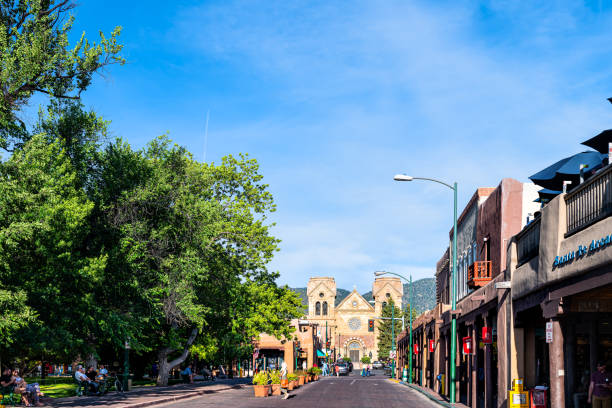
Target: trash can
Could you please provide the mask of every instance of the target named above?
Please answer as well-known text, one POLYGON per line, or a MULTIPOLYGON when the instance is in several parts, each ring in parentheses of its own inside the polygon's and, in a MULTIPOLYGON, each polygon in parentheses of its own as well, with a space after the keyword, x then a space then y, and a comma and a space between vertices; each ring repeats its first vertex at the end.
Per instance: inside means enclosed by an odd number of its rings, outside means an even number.
POLYGON ((542 386, 536 386, 534 389, 530 390, 530 408, 547 408, 548 392, 548 387, 542 386))

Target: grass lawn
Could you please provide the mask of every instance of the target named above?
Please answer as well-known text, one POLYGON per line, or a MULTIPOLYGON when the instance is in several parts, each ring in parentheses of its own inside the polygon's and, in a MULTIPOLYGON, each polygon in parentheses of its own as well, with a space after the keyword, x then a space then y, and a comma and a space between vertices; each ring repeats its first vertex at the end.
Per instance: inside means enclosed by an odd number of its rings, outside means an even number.
POLYGON ((75 393, 76 386, 73 384, 64 384, 58 383, 60 384, 40 385, 41 390, 47 397, 56 398, 60 398, 73 396, 77 395, 75 393))

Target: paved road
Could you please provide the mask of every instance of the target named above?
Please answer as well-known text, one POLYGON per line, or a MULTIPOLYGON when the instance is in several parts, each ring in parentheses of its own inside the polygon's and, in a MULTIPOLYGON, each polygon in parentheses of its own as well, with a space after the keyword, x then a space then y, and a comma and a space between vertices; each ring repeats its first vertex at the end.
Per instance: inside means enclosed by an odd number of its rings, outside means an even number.
POLYGON ((412 407, 426 408, 439 406, 419 393, 405 386, 391 381, 381 373, 371 377, 362 378, 355 373, 345 377, 331 377, 323 378, 317 382, 308 384, 292 392, 292 397, 284 401, 280 397, 254 398, 252 388, 228 391, 217 394, 213 394, 159 406, 161 408, 185 408, 218 407, 246 408, 273 407, 316 408, 328 407, 373 408, 408 408, 412 407))

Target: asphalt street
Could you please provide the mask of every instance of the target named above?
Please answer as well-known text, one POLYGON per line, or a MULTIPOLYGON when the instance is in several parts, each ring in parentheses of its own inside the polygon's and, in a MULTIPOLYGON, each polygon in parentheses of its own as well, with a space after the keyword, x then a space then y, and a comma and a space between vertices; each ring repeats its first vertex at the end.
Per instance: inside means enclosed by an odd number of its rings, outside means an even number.
POLYGON ((227 391, 222 393, 208 395, 161 406, 171 408, 228 407, 246 408, 269 407, 315 408, 320 407, 383 408, 407 408, 414 407, 425 408, 439 406, 419 393, 403 385, 391 381, 379 371, 378 375, 363 378, 355 373, 342 377, 326 377, 317 382, 308 384, 291 392, 291 398, 284 400, 277 396, 262 398, 255 398, 251 387, 244 389, 227 391))

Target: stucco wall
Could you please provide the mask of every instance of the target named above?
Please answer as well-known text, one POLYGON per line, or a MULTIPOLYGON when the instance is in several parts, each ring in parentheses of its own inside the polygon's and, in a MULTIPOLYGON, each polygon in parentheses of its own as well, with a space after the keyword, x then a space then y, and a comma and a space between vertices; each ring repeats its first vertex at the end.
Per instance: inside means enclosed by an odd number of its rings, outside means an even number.
POLYGON ((612 244, 605 244, 602 248, 589 250, 591 244, 609 236, 612 232, 612 218, 607 218, 567 238, 564 237, 566 230, 566 206, 563 194, 554 198, 542 211, 540 233, 539 256, 516 269, 512 275, 512 299, 518 299, 543 287, 587 272, 612 263, 612 244), (562 257, 573 253, 573 259, 560 266, 554 266, 556 256, 562 257), (586 254, 578 256, 578 246, 586 247, 586 254))

